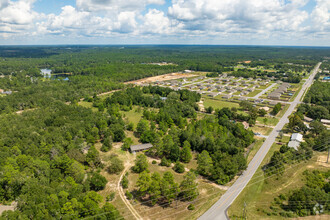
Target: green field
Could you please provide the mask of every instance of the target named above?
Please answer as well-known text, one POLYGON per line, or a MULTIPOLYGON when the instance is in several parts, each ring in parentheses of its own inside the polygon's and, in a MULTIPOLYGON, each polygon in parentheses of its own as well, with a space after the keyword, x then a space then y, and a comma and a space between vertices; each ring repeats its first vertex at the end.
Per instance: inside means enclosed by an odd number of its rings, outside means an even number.
POLYGON ((257 120, 258 123, 263 124, 264 124, 263 119, 266 118, 267 118, 267 122, 266 125, 275 126, 278 122, 280 120, 274 117, 258 117, 257 120))
POLYGON ((143 109, 141 107, 139 112, 138 107, 135 106, 131 109, 133 110, 127 111, 121 111, 121 114, 122 112, 124 118, 128 120, 129 122, 133 122, 135 126, 136 128, 136 126, 142 117, 143 113, 143 109))
POLYGON ((206 109, 207 107, 211 106, 215 109, 220 109, 226 107, 232 108, 233 107, 239 108, 239 104, 231 102, 225 101, 216 100, 207 98, 204 98, 204 105, 206 109))

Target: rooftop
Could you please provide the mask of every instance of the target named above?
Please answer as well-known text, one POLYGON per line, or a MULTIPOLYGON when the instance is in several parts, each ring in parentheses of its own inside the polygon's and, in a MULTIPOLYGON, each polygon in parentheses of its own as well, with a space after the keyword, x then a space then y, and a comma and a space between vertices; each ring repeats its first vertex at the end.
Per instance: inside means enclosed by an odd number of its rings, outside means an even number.
POLYGON ((131 152, 145 150, 150 148, 154 146, 153 145, 149 143, 145 143, 147 144, 132 145, 131 148, 130 146, 131 152))

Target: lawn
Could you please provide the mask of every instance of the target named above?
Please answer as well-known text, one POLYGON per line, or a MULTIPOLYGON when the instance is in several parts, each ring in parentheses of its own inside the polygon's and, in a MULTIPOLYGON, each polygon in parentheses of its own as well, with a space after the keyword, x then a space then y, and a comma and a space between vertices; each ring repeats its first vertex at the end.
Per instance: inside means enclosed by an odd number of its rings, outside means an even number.
POLYGON ((266 84, 268 85, 261 86, 257 89, 259 89, 263 90, 267 88, 273 84, 266 84))
POLYGON ((279 216, 268 216, 274 211, 270 209, 272 201, 273 203, 274 198, 281 194, 286 193, 293 189, 299 188, 304 184, 302 180, 303 178, 302 173, 307 169, 319 169, 326 170, 326 168, 317 161, 320 154, 324 155, 327 153, 315 153, 312 159, 306 162, 286 166, 286 170, 282 176, 273 176, 265 177, 261 168, 264 164, 268 163, 274 151, 279 149, 281 145, 273 144, 273 145, 255 174, 247 186, 237 198, 228 210, 228 214, 231 219, 240 218, 242 215, 242 211, 245 203, 246 203, 247 219, 283 219, 279 216))
POLYGON ((276 125, 278 122, 280 120, 274 117, 259 117, 258 116, 257 121, 259 124, 264 124, 263 119, 266 118, 267 118, 267 122, 266 125, 275 126, 276 126, 276 125))
POLYGON ((270 134, 273 129, 273 128, 261 126, 256 125, 250 129, 252 130, 252 131, 256 133, 259 133, 263 135, 267 135, 266 136, 270 134))
POLYGON ((207 98, 204 98, 204 105, 206 109, 207 107, 211 106, 215 109, 220 109, 226 107, 232 108, 233 107, 239 108, 239 104, 231 102, 225 101, 216 100, 207 98))
POLYGON ((255 90, 253 91, 248 94, 247 93, 247 97, 253 97, 260 93, 261 92, 263 91, 261 90, 255 90))

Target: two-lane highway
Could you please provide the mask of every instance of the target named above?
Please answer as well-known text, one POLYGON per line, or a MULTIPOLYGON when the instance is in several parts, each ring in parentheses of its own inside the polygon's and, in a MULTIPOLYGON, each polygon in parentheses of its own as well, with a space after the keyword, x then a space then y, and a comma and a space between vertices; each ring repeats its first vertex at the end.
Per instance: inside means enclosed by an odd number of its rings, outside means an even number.
POLYGON ((302 97, 304 93, 312 84, 314 78, 321 64, 321 62, 316 65, 316 66, 308 79, 303 85, 299 93, 295 99, 291 104, 286 112, 275 127, 263 144, 255 156, 249 164, 247 169, 243 173, 236 181, 216 203, 206 212, 198 220, 223 220, 228 219, 226 214, 227 210, 251 179, 254 174, 258 168, 274 142, 276 137, 278 136, 279 132, 288 121, 288 116, 291 115, 297 105, 302 97))

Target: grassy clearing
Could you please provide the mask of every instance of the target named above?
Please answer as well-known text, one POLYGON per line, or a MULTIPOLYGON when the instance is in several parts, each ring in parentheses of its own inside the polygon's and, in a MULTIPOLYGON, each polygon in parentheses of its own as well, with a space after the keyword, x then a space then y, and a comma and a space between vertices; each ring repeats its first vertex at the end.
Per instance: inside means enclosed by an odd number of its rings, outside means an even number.
POLYGON ((239 104, 231 102, 216 100, 211 99, 207 98, 204 98, 204 105, 206 109, 207 107, 211 106, 215 109, 220 109, 226 107, 232 108, 233 107, 239 108, 239 104))
POLYGON ((79 104, 77 105, 79 105, 86 108, 91 108, 93 112, 97 112, 99 110, 95 107, 93 107, 93 103, 91 102, 81 101, 77 103, 79 104))
POLYGON ((304 184, 302 180, 303 178, 302 173, 307 169, 315 169, 326 170, 317 160, 320 155, 324 155, 327 153, 318 153, 314 152, 314 155, 312 159, 306 162, 302 162, 298 164, 294 164, 286 167, 285 173, 281 176, 276 176, 264 177, 261 167, 267 163, 268 163, 274 151, 279 149, 281 145, 274 144, 270 150, 263 161, 261 165, 247 186, 237 198, 227 212, 232 219, 238 218, 242 216, 242 210, 245 201, 247 205, 247 219, 283 219, 279 216, 268 216, 267 213, 273 212, 270 208, 271 203, 275 197, 283 193, 286 193, 293 189, 299 188, 304 184))
POLYGON ((251 130, 256 133, 259 133, 263 135, 267 135, 266 136, 270 134, 273 129, 273 128, 261 126, 255 125, 257 126, 252 127, 251 130))
POLYGON ((139 112, 138 109, 139 107, 134 106, 132 109, 133 110, 127 111, 121 111, 122 115, 123 113, 124 118, 128 120, 129 122, 133 122, 135 126, 136 126, 142 117, 143 113, 143 109, 141 108, 139 112))
POLYGON ((251 92, 246 96, 249 97, 253 97, 260 93, 261 92, 263 91, 261 90, 255 90, 251 92))
POLYGON ((267 118, 267 122, 266 125, 275 126, 276 126, 276 125, 279 121, 280 120, 274 117, 258 117, 257 120, 258 123, 263 124, 264 124, 263 119, 266 118, 267 118))

